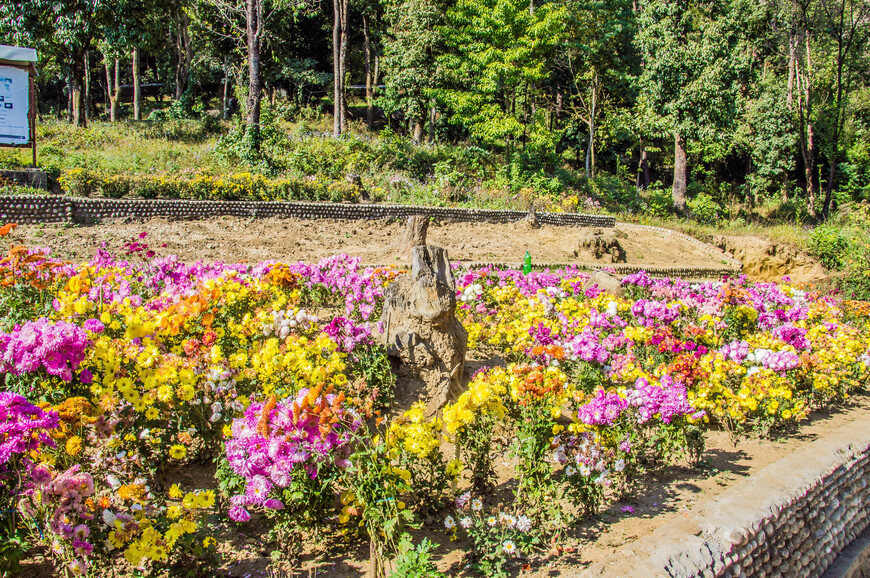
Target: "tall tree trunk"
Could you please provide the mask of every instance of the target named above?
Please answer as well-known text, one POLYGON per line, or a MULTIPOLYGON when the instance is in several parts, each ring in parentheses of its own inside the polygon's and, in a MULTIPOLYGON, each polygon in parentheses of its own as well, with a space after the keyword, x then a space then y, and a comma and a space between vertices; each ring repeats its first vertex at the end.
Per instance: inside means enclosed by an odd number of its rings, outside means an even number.
POLYGON ((435 134, 436 112, 436 108, 433 102, 430 108, 429 115, 429 126, 427 139, 430 144, 435 142, 435 134))
POLYGON ((107 95, 109 103, 108 109, 110 122, 116 122, 117 118, 119 95, 120 88, 119 83, 119 64, 118 59, 114 59, 114 72, 113 74, 111 61, 107 57, 105 61, 105 66, 107 85, 107 95))
POLYGON ((366 90, 366 112, 367 126, 369 130, 373 130, 374 115, 373 102, 372 79, 371 41, 369 31, 368 20, 367 16, 363 14, 364 53, 365 78, 366 90))
POLYGON ((349 114, 349 110, 347 105, 345 81, 346 71, 346 60, 349 35, 348 24, 348 6, 349 0, 341 0, 342 7, 341 14, 341 30, 340 57, 341 94, 341 120, 340 118, 342 132, 346 131, 349 114))
POLYGON ((74 73, 71 68, 67 75, 67 122, 74 125, 74 73))
POLYGON ((84 114, 83 66, 83 53, 77 52, 74 56, 73 70, 72 75, 72 91, 71 95, 72 107, 72 124, 77 127, 87 126, 84 114))
POLYGON ((228 118, 229 95, 230 93, 230 61, 229 56, 225 56, 224 63, 224 81, 222 99, 222 116, 224 119, 228 118))
POLYGON ((595 133, 596 127, 595 122, 597 103, 597 72, 593 74, 593 79, 591 91, 590 107, 588 121, 589 136, 586 154, 586 159, 585 170, 587 178, 594 176, 595 166, 595 133))
POLYGON ((673 181, 672 193, 674 208, 678 213, 683 214, 686 208, 687 174, 687 158, 685 144, 680 134, 678 132, 674 134, 675 140, 675 155, 673 181))
POLYGON ((341 28, 342 21, 341 12, 342 4, 343 0, 333 0, 334 17, 333 20, 333 63, 334 81, 333 132, 335 137, 341 136, 343 125, 341 121, 342 97, 343 92, 341 87, 343 82, 340 56, 342 39, 341 28))
POLYGON ((372 90, 373 97, 378 95, 380 64, 380 59, 379 55, 375 54, 374 59, 373 85, 372 90))
POLYGON ((178 18, 178 27, 176 38, 177 63, 175 73, 175 100, 179 100, 187 87, 188 77, 192 60, 192 45, 190 41, 189 30, 189 18, 183 9, 178 18))
POLYGON ((805 30, 806 47, 806 66, 803 71, 796 60, 796 77, 799 88, 798 95, 798 109, 799 141, 804 168, 805 187, 808 213, 813 217, 817 216, 815 206, 817 195, 814 177, 815 155, 814 130, 812 118, 812 106, 811 95, 812 75, 813 71, 810 47, 810 37, 809 32, 805 30))
POLYGON ((84 68, 83 72, 84 90, 84 120, 86 124, 90 121, 91 117, 92 100, 91 95, 90 55, 90 51, 86 49, 84 52, 83 61, 84 68))
POLYGON ((142 97, 140 71, 140 49, 134 46, 132 54, 133 95, 133 116, 134 120, 138 121, 142 119, 141 113, 142 97))
POLYGON ((641 144, 641 148, 638 176, 638 189, 647 190, 650 184, 650 171, 648 157, 648 152, 642 141, 641 144))
POLYGON ((248 59, 249 75, 248 98, 247 106, 248 110, 246 123, 251 145, 255 150, 259 150, 260 111, 262 86, 260 64, 260 40, 262 9, 262 0, 247 0, 246 27, 248 46, 248 59))
POLYGON ((788 110, 793 110, 794 88, 796 69, 797 43, 797 39, 791 31, 789 34, 789 52, 788 69, 787 92, 786 103, 788 110))

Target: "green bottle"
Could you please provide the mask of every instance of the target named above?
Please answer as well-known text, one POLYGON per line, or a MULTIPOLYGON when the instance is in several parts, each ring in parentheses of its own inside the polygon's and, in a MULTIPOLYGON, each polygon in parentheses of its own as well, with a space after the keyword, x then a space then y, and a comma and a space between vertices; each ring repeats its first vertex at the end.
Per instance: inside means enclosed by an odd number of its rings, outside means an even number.
POLYGON ((526 251, 524 259, 524 262, 522 270, 524 275, 528 275, 531 271, 532 267, 532 261, 530 253, 526 251))

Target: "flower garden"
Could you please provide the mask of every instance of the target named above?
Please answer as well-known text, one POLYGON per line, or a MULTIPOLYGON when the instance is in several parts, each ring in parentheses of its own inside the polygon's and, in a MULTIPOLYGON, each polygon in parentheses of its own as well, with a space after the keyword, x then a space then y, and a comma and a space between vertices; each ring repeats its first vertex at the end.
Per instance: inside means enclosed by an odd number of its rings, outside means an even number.
POLYGON ((396 375, 377 336, 384 289, 401 270, 363 267, 358 260, 342 254, 316 263, 183 263, 171 256, 158 258, 145 233, 116 252, 101 249, 89 263, 72 264, 53 258, 49 249, 12 246, 0 264, 0 376, 2 519, 1 571, 14 570, 22 558, 42 551, 60 575, 211 575, 228 565, 226 544, 238 533, 255 534, 268 545, 275 569, 292 565, 315 541, 349 553, 365 544, 372 576, 437 576, 430 539, 418 540, 423 523, 443 543, 453 539, 465 550, 464 573, 511 576, 553 553, 567 530, 609 502, 636 493, 639 479, 669 465, 701 460, 708 431, 725 430, 735 436, 784 436, 811 412, 840 404, 862 388, 870 369, 870 304, 805 291, 789 284, 752 284, 742 278, 700 284, 636 274, 623 279, 624 297, 583 288, 589 274, 575 269, 529 273, 491 268, 456 271, 458 314, 469 334, 469 349, 476 358, 504 360, 473 373, 467 391, 432 417, 422 404, 395 408, 396 375), (198 488, 181 480, 181 467, 206 471, 198 488), (509 472, 501 471, 493 455, 511 455, 509 472))

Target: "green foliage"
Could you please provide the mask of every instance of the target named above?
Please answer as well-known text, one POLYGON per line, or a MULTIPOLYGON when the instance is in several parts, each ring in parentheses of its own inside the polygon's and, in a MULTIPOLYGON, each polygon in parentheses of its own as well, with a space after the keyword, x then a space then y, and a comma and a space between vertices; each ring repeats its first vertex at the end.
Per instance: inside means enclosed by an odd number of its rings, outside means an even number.
POLYGON ((435 544, 428 539, 424 539, 415 546, 408 540, 402 542, 399 556, 394 560, 395 568, 389 578, 442 578, 446 575, 438 571, 436 566, 432 560, 432 552, 435 548, 435 544))
POLYGON ((828 269, 837 270, 843 267, 849 244, 846 237, 842 234, 839 228, 835 226, 822 225, 815 228, 810 236, 809 247, 813 255, 820 260, 823 265, 828 269))
POLYGON ((645 200, 645 204, 644 213, 651 216, 662 218, 666 218, 672 214, 673 204, 671 196, 671 192, 667 189, 659 187, 652 187, 647 193, 645 200))
POLYGON ((702 224, 714 224, 720 219, 720 206, 712 197, 705 193, 700 193, 687 203, 692 218, 702 224))
POLYGON ((224 177, 214 177, 204 174, 195 174, 182 178, 168 175, 110 174, 100 171, 76 168, 61 174, 60 183, 66 193, 73 196, 87 197, 98 192, 109 198, 120 198, 130 196, 149 199, 157 198, 211 200, 303 200, 312 201, 355 202, 359 200, 359 190, 353 185, 345 181, 330 181, 318 178, 312 179, 289 178, 271 179, 247 172, 228 175, 224 177))
POLYGON ((441 31, 448 51, 439 61, 439 68, 449 75, 446 86, 436 91, 437 98, 450 112, 452 118, 467 128, 476 141, 490 145, 512 144, 524 138, 550 138, 546 131, 535 131, 535 125, 544 119, 540 117, 528 118, 526 111, 532 96, 528 87, 545 81, 550 71, 547 63, 552 57, 564 31, 565 9, 557 3, 545 3, 531 11, 526 0, 459 0, 446 14, 447 24, 441 31))

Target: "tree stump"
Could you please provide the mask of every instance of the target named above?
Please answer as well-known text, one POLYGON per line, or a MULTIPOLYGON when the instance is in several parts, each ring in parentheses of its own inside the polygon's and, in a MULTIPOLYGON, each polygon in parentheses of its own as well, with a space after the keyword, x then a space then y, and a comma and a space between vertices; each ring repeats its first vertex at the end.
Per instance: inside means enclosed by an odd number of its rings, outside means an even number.
MULTIPOLYGON (((385 289, 385 303, 381 320, 384 328, 382 336, 388 354, 413 373, 418 373, 424 385, 423 390, 414 395, 426 402, 427 412, 431 415, 461 394, 468 335, 465 329, 455 316, 456 298, 455 284, 446 249, 434 246, 415 246, 412 250, 412 267, 410 275, 399 276, 385 289)), ((408 397, 408 392, 398 391, 397 398, 408 397)))
POLYGON ((415 247, 426 245, 427 232, 429 224, 429 216, 410 216, 406 223, 405 230, 395 246, 395 254, 402 257, 410 256, 415 247))

